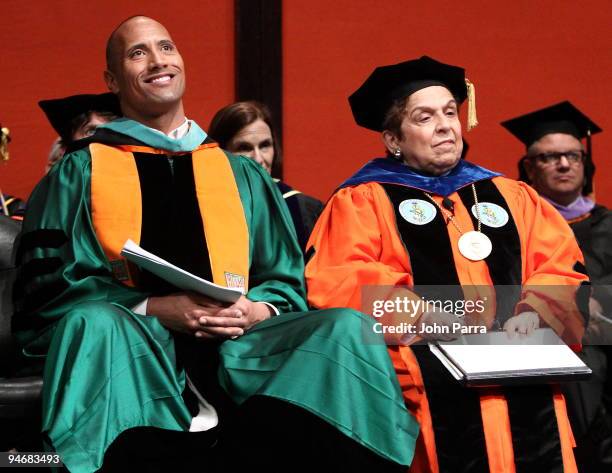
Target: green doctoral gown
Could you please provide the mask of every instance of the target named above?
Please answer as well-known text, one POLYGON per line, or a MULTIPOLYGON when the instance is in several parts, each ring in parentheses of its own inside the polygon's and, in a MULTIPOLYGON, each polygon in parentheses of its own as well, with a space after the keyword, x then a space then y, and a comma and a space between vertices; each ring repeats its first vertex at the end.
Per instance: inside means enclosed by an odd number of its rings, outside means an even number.
MULTIPOLYGON (((187 431, 192 417, 184 402, 185 373, 176 360, 175 336, 154 317, 135 314, 131 309, 147 297, 178 291, 155 279, 130 287, 118 280, 93 227, 90 144, 147 146, 161 151, 156 154, 134 153, 142 191, 142 246, 191 271, 207 277, 206 270, 190 262, 206 260, 206 243, 201 230, 202 217, 194 204, 193 179, 189 153, 208 138, 193 121, 187 136, 177 141, 131 120, 121 119, 99 128, 96 134, 67 155, 38 185, 29 200, 18 257, 21 267, 17 288, 18 311, 13 326, 25 357, 44 359, 43 420, 41 429, 72 473, 92 472, 101 467, 106 448, 123 431, 140 425, 187 431)), ((271 178, 251 160, 231 156, 229 160, 249 231, 249 300, 272 303, 282 314, 257 325, 242 337, 221 343, 218 382, 238 404, 254 395, 265 395, 288 401, 314 413, 350 437, 387 459, 409 465, 419 427, 406 409, 383 340, 364 340, 362 333, 370 333, 371 319, 347 308, 305 312, 303 273, 303 261, 286 205, 271 178)))

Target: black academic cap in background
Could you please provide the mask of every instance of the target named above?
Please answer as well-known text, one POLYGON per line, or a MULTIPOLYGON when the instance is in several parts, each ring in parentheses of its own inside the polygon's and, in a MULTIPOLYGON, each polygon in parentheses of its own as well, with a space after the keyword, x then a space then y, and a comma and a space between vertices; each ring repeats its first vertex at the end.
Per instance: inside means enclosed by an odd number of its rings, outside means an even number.
POLYGON ((468 88, 465 78, 465 72, 463 68, 442 63, 427 56, 422 56, 421 58, 392 65, 377 67, 361 86, 348 98, 355 121, 359 125, 375 131, 383 131, 383 123, 390 107, 397 100, 407 97, 421 89, 432 86, 443 86, 448 89, 459 103, 463 103, 468 95, 468 88))
POLYGON ((72 120, 82 114, 90 111, 103 112, 110 112, 121 117, 121 111, 118 99, 116 95, 110 92, 101 94, 87 94, 75 95, 63 98, 38 101, 38 104, 47 117, 51 125, 62 139, 67 143, 72 141, 71 137, 72 129, 72 120))
POLYGON ((569 101, 565 101, 503 122, 500 124, 528 147, 536 141, 548 134, 555 133, 562 133, 571 135, 579 139, 581 139, 602 131, 597 125, 573 105, 569 101))
MULTIPOLYGON (((591 135, 603 130, 567 100, 559 103, 500 123, 505 128, 528 147, 547 134, 558 133, 569 134, 580 140, 586 137, 586 159, 584 163, 585 184, 582 191, 583 195, 590 195, 593 191, 593 180, 595 169, 592 153, 591 135)), ((518 164, 519 172, 519 180, 530 183, 523 163, 528 157, 522 157, 518 164)))

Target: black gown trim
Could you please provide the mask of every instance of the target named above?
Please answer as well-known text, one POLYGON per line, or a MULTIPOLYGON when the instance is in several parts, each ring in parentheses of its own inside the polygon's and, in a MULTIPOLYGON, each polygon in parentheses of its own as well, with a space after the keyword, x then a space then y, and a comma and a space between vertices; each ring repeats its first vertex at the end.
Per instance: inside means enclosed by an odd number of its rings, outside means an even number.
POLYGON ((69 240, 66 234, 63 230, 55 229, 39 229, 25 233, 20 236, 16 261, 21 262, 23 254, 35 248, 59 248, 69 240))
MULTIPOLYGON (((207 280, 212 280, 212 273, 200 209, 194 183, 192 160, 191 154, 170 158, 165 155, 142 153, 133 153, 139 175, 142 200, 142 222, 140 246, 179 267, 207 280)), ((179 291, 176 287, 147 271, 141 271, 138 286, 159 296, 179 291)))
MULTIPOLYGON (((481 415, 480 400, 477 390, 463 388, 433 355, 427 346, 413 346, 413 350, 418 361, 425 387, 434 431, 440 473, 489 473, 488 461, 481 415)), ((397 228, 409 256, 414 280, 415 291, 424 298, 450 300, 463 299, 445 220, 438 208, 436 217, 430 222, 424 225, 415 225, 406 221, 399 212, 399 206, 402 201, 409 199, 427 200, 423 191, 399 185, 381 184, 387 195, 394 209, 397 228)))
MULTIPOLYGON (((488 271, 494 286, 496 294, 496 318, 499 323, 499 327, 503 327, 506 320, 513 315, 514 308, 520 299, 522 276, 522 264, 520 236, 506 200, 492 181, 479 181, 475 186, 479 203, 492 203, 498 205, 507 212, 509 217, 508 221, 504 226, 497 228, 488 226, 483 223, 481 227, 481 232, 491 239, 492 247, 492 252, 484 261, 487 265, 488 271)), ((468 186, 458 191, 458 195, 471 218, 474 229, 478 229, 478 221, 471 211, 474 201, 472 187, 468 186)))

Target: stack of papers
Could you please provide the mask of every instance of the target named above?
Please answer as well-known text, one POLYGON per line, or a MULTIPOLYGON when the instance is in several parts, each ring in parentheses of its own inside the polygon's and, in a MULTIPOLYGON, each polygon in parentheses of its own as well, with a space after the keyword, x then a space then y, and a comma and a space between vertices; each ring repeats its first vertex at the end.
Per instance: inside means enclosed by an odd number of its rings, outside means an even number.
POLYGON ((186 271, 145 250, 131 240, 127 240, 120 254, 125 257, 131 262, 163 279, 178 288, 187 291, 195 292, 221 302, 232 303, 238 300, 243 293, 240 289, 233 288, 229 288, 215 284, 186 271))
POLYGON ((469 386, 485 386, 547 383, 560 381, 586 379, 591 373, 590 368, 549 328, 535 330, 531 336, 509 338, 506 332, 491 332, 487 334, 466 335, 452 342, 438 342, 429 344, 430 350, 457 380, 469 386))

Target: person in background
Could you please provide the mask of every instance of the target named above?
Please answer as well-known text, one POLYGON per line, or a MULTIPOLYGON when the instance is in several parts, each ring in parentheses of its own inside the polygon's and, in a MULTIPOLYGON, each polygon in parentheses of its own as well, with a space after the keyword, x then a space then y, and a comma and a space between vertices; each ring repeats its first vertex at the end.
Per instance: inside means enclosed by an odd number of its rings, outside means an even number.
MULTIPOLYGON (((4 215, 16 220, 21 221, 25 212, 25 202, 18 198, 4 193, 0 189, 0 215, 4 215)), ((8 146, 11 140, 9 129, 0 125, 0 162, 9 161, 9 153, 8 146)))
POLYGON ((52 169, 53 165, 60 161, 66 152, 66 147, 64 144, 62 139, 59 137, 55 139, 50 148, 45 169, 45 175, 52 169))
POLYGON ((322 202, 291 187, 279 179, 282 174, 282 154, 280 145, 276 135, 269 110, 266 106, 255 101, 244 101, 231 104, 219 110, 212 119, 208 130, 211 138, 217 141, 221 147, 235 154, 249 157, 261 165, 274 179, 290 211, 300 246, 303 252, 308 238, 323 207, 322 202))
POLYGON ((115 94, 109 92, 100 94, 81 94, 55 99, 42 100, 37 103, 45 114, 50 124, 60 137, 55 140, 51 147, 45 171, 48 172, 55 163, 61 159, 66 151, 74 142, 92 136, 98 126, 112 121, 121 116, 121 111, 118 99, 115 94))
POLYGON ((2 194, 0 197, 0 215, 5 215, 15 220, 22 221, 25 214, 26 207, 26 203, 22 200, 16 197, 6 194, 2 194))
POLYGON ((566 101, 502 122, 502 125, 526 146, 526 154, 519 162, 519 179, 531 185, 543 198, 557 209, 571 227, 585 258, 586 270, 593 286, 589 306, 590 318, 580 356, 593 372, 590 380, 564 385, 570 418, 577 443, 576 456, 580 472, 612 472, 612 352, 611 348, 612 336, 612 211, 595 202, 593 184, 595 168, 591 151, 591 135, 601 132, 600 128, 570 102, 566 101), (586 149, 581 141, 586 138, 586 149))
POLYGON ((403 311, 391 305, 389 328, 398 329, 388 337, 388 348, 407 406, 422 427, 410 473, 454 473, 534 471, 576 473, 572 436, 562 394, 557 386, 542 385, 466 388, 460 384, 421 341, 445 339, 451 331, 432 331, 438 327, 455 327, 455 339, 461 332, 460 314, 428 308, 419 302, 449 300, 481 302, 484 310, 472 313, 469 327, 502 328, 510 338, 531 334, 537 327, 551 327, 569 344, 581 339, 585 322, 576 299, 588 277, 578 270, 584 261, 574 238, 563 218, 528 186, 461 159, 463 144, 459 106, 468 99, 468 129, 476 124, 473 86, 465 77, 464 69, 426 57, 377 68, 349 99, 356 124, 382 134, 388 157, 373 159, 340 186, 327 203, 311 235, 306 252, 313 253, 305 269, 309 303, 316 308, 349 307, 366 311, 373 308, 363 302, 374 288, 387 304, 398 299, 414 303, 415 310, 403 311), (508 297, 499 291, 510 286, 515 292, 508 297), (561 286, 552 296, 545 288, 561 286), (415 331, 404 330, 404 324, 415 331))

